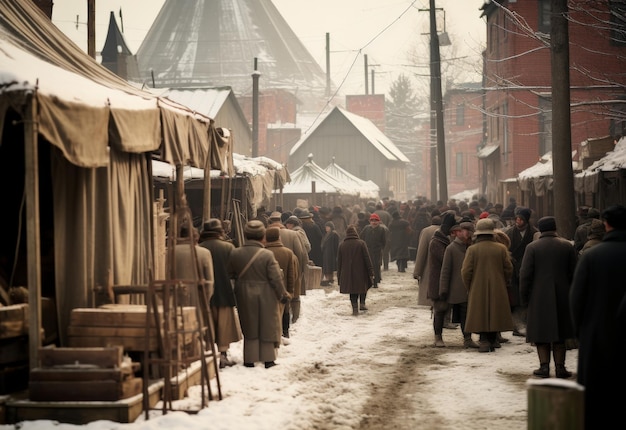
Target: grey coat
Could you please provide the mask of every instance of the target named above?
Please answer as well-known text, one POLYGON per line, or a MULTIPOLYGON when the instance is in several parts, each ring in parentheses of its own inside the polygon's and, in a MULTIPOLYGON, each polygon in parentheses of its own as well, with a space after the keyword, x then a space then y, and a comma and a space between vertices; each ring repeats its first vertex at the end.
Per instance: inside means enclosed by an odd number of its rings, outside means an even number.
POLYGON ((228 271, 231 277, 235 278, 235 293, 242 332, 245 338, 251 340, 258 339, 263 342, 269 342, 280 343, 282 330, 282 313, 279 306, 281 298, 287 296, 280 267, 272 252, 264 248, 262 242, 247 240, 243 246, 232 250, 228 265, 228 271), (243 269, 258 251, 260 253, 241 277, 240 275, 243 269))
POLYGON ((444 254, 439 283, 439 294, 445 293, 448 297, 447 302, 453 304, 466 303, 468 300, 468 294, 461 276, 461 269, 465 256, 467 245, 459 238, 455 238, 446 249, 444 254))
POLYGON ((422 229, 422 230, 419 236, 417 253, 414 268, 413 275, 416 280, 417 278, 419 283, 418 298, 418 305, 428 306, 432 306, 432 301, 427 297, 428 287, 429 272, 427 263, 429 243, 433 236, 435 231, 439 229, 439 225, 431 225, 422 229))
POLYGON ((569 307, 569 293, 577 258, 574 246, 569 242, 557 236, 556 232, 543 232, 538 239, 527 245, 520 269, 520 289, 521 305, 528 305, 526 336, 527 342, 542 343, 561 342, 574 337, 569 307))

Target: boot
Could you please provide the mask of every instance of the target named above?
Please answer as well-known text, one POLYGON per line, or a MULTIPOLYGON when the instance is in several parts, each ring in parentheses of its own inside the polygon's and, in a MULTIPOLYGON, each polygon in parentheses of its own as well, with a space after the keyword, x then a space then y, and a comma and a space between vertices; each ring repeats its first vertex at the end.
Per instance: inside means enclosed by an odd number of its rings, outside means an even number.
POLYGON ((490 341, 486 340, 481 340, 479 341, 478 352, 484 353, 485 352, 490 352, 494 351, 494 350, 490 341))
POLYGON ((444 342, 443 343, 442 335, 435 335, 435 341, 434 346, 437 347, 444 347, 446 346, 444 342))
POLYGON ((472 340, 471 333, 465 333, 464 336, 464 348, 468 349, 469 348, 479 348, 479 345, 475 342, 472 340))
POLYGON ((509 342, 509 340, 508 338, 504 338, 501 334, 501 332, 498 332, 497 335, 497 340, 500 344, 509 342))
POLYGON ((548 378, 550 375, 550 371, 549 367, 550 359, 551 344, 547 343, 536 343, 537 352, 540 364, 540 367, 534 371, 533 370, 533 375, 543 378, 548 378))
POLYGON ((292 299, 290 302, 291 318, 291 322, 294 323, 298 320, 300 313, 300 307, 301 303, 299 298, 297 299, 292 299))
POLYGON ((556 378, 566 379, 571 377, 572 373, 568 371, 565 367, 566 347, 565 343, 553 343, 552 348, 553 358, 555 363, 556 373, 556 378))
POLYGON ((541 363, 539 368, 533 371, 533 375, 534 375, 541 378, 549 378, 550 375, 549 364, 545 363, 541 363))
POLYGON ((358 316, 359 312, 358 305, 357 303, 352 303, 352 315, 354 316, 358 316))
POLYGON ((557 378, 566 379, 572 377, 572 372, 568 371, 565 367, 566 366, 558 364, 554 367, 556 367, 556 376, 557 378))
POLYGON ((360 310, 365 311, 369 310, 368 309, 364 302, 361 302, 360 305, 360 310))

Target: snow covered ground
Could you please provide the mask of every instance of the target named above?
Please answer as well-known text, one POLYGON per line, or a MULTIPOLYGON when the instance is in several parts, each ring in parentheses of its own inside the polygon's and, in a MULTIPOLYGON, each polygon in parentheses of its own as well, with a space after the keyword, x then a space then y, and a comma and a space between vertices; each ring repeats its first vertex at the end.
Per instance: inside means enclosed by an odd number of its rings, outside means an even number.
MULTIPOLYGON (((417 428, 432 429, 485 429, 504 428, 510 430, 527 429, 527 383, 538 364, 536 350, 522 338, 503 333, 510 341, 492 353, 479 353, 475 350, 464 349, 460 329, 444 329, 445 348, 434 348, 431 313, 428 307, 417 306, 417 282, 412 277, 412 263, 406 273, 398 273, 393 262, 378 289, 371 289, 367 301, 369 310, 352 317, 348 295, 338 294, 337 287, 309 290, 302 296, 302 316, 291 328, 291 343, 280 348, 276 366, 267 370, 259 363, 254 369, 242 366, 242 342, 231 346, 231 355, 239 364, 219 371, 223 400, 210 401, 207 407, 197 413, 150 411, 150 418, 146 421, 143 414, 132 424, 99 421, 80 426, 44 421, 23 422, 16 425, 0 425, 0 430, 42 430, 46 429, 133 430, 245 429, 270 430, 417 428)), ((174 403, 174 409, 198 409, 200 404, 199 387, 192 387, 188 397, 174 403)), ((569 370, 576 372, 578 350, 568 350, 566 364, 569 370)), ((215 380, 211 380, 213 393, 217 392, 215 380)))

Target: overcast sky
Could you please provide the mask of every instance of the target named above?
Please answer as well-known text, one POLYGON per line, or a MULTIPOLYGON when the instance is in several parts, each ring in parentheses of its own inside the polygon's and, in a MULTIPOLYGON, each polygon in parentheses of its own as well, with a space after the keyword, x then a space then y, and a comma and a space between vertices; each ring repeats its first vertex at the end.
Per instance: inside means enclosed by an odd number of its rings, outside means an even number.
MULTIPOLYGON (((400 73, 411 75, 428 74, 428 49, 429 13, 419 10, 428 8, 428 0, 316 0, 272 0, 275 6, 323 69, 325 70, 325 45, 326 33, 330 34, 331 64, 331 76, 337 86, 345 79, 344 88, 355 94, 362 93, 364 89, 364 54, 368 55, 368 65, 375 68, 375 88, 377 93, 384 92, 400 73), (420 59, 410 58, 410 52, 415 52, 420 59)), ((484 47, 486 33, 484 20, 480 18, 480 8, 485 0, 437 0, 436 7, 446 10, 438 13, 439 25, 442 30, 445 13, 445 26, 453 44, 451 48, 442 48, 442 57, 471 57, 469 64, 480 64, 480 50, 484 47)), ((111 11, 115 14, 121 28, 119 13, 121 7, 125 38, 132 52, 136 53, 165 0, 96 0, 96 50, 100 51, 103 47, 111 11)), ((64 0, 55 2, 53 9, 53 22, 86 52, 87 46, 87 30, 86 26, 87 0, 64 0), (78 29, 76 24, 78 14, 78 29)), ((469 73, 474 72, 463 67, 469 73)), ((371 70, 368 76, 371 80, 371 70)))

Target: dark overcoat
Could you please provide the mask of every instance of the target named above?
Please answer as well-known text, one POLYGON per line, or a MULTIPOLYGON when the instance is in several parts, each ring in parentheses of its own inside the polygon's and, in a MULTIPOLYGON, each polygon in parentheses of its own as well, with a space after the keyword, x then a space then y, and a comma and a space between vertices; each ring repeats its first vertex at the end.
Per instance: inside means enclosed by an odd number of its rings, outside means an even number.
POLYGON ((429 272, 428 267, 428 254, 429 244, 435 232, 440 226, 432 224, 424 229, 423 228, 420 234, 413 274, 414 278, 418 280, 419 284, 418 297, 418 305, 428 306, 432 305, 432 301, 427 297, 428 289, 429 272))
POLYGON ((510 249, 513 266, 513 272, 509 285, 508 294, 511 307, 521 306, 519 290, 519 270, 524 253, 527 245, 533 241, 534 235, 539 231, 534 227, 528 225, 523 236, 522 237, 519 230, 515 225, 505 231, 511 242, 510 249))
POLYGON ((212 256, 214 277, 214 290, 210 302, 211 306, 220 307, 232 307, 236 305, 236 301, 233 288, 230 277, 227 270, 227 266, 232 250, 236 248, 233 244, 218 237, 209 237, 200 244, 200 246, 209 250, 212 256))
POLYGON ((441 271, 439 283, 439 294, 444 293, 448 296, 447 302, 451 304, 467 303, 468 299, 468 294, 461 276, 461 270, 464 259, 467 246, 460 238, 455 238, 445 250, 441 271))
POLYGON ((440 228, 435 231, 429 245, 428 256, 428 266, 429 276, 427 297, 432 300, 439 300, 439 290, 441 269, 443 262, 444 254, 447 247, 450 243, 449 237, 442 232, 440 228))
POLYGON ((569 293, 577 258, 574 246, 569 242, 557 236, 556 232, 543 232, 539 238, 528 245, 524 254, 520 269, 520 289, 521 305, 528 306, 527 315, 526 340, 532 343, 540 343, 563 342, 574 337, 569 308, 569 293))
POLYGON ((626 282, 624 278, 626 263, 626 230, 613 230, 605 234, 602 242, 583 253, 578 262, 570 292, 570 307, 574 328, 579 340, 577 379, 579 383, 585 386, 585 416, 588 423, 615 422, 620 421, 602 421, 606 419, 622 419, 624 402, 623 387, 626 387, 626 373, 622 369, 626 352, 626 282), (609 389, 610 385, 619 391, 609 389))
POLYGON ((332 230, 328 232, 323 236, 321 244, 322 250, 322 265, 323 273, 326 274, 335 272, 337 269, 337 254, 340 241, 340 238, 336 230, 332 230))
POLYGON ((340 293, 349 294, 362 294, 367 293, 368 288, 372 286, 372 279, 374 276, 374 269, 370 257, 367 246, 363 240, 359 239, 358 235, 348 233, 339 246, 338 253, 338 265, 337 276, 340 293))
POLYGON ((408 249, 411 237, 411 230, 409 222, 401 218, 393 219, 388 227, 390 232, 390 261, 403 260, 407 260, 409 257, 409 249, 408 249))

